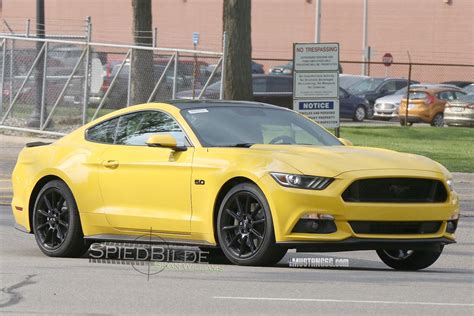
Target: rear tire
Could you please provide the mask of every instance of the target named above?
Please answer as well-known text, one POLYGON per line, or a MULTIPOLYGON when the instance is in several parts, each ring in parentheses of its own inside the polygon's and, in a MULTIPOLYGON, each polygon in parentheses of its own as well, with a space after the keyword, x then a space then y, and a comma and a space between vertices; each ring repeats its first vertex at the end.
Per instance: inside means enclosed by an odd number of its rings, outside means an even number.
POLYGON ((79 257, 87 251, 87 245, 84 241, 78 210, 74 197, 68 187, 63 181, 58 180, 54 180, 47 183, 40 191, 36 199, 33 211, 32 230, 40 250, 45 254, 52 257, 79 257))
POLYGON ((437 113, 434 117, 431 123, 431 126, 439 127, 443 127, 444 125, 444 119, 443 114, 439 113, 437 113))
POLYGON ((219 244, 224 254, 228 260, 235 264, 242 265, 272 265, 280 261, 286 253, 287 249, 280 248, 275 242, 274 228, 270 210, 268 203, 262 191, 254 183, 241 183, 232 188, 226 195, 221 204, 218 215, 216 228, 219 244))
POLYGON ((442 245, 440 251, 416 250, 377 250, 377 253, 380 259, 388 266, 394 269, 399 270, 412 271, 424 269, 432 265, 440 256, 444 247, 442 245))

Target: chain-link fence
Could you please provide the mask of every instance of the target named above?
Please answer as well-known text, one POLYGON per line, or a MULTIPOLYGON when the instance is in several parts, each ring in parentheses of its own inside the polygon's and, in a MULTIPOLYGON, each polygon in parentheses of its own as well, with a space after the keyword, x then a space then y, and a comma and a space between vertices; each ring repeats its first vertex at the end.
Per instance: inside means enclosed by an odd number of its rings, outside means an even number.
MULTIPOLYGON (((474 82, 474 65, 447 63, 445 64, 416 62, 418 63, 411 63, 411 79, 415 81, 426 83, 439 83, 451 81, 465 81, 474 82)), ((373 77, 394 77, 407 79, 410 74, 410 63, 393 63, 387 66, 382 62, 367 62, 367 63, 356 61, 340 61, 341 70, 341 74, 356 75, 363 75, 365 70, 365 75, 373 77)), ((265 73, 283 74, 292 75, 292 60, 288 59, 255 58, 254 62, 260 64, 262 67, 254 67, 254 70, 261 69, 265 73)), ((253 72, 258 73, 258 71, 253 72)))
POLYGON ((114 110, 139 103, 180 98, 189 99, 204 97, 217 99, 221 97, 221 87, 220 78, 223 65, 222 52, 214 52, 130 46, 45 39, 21 38, 3 35, 0 39, 0 92, 0 127, 5 128, 32 130, 64 134, 94 119, 114 110))

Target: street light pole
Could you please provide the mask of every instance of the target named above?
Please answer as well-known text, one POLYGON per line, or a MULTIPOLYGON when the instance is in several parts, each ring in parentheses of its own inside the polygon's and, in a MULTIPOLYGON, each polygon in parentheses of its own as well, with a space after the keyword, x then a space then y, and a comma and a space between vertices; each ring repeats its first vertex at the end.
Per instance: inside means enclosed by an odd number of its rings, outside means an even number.
POLYGON ((315 14, 315 43, 320 43, 321 19, 321 1, 323 0, 316 0, 316 2, 315 9, 316 7, 315 14))
MULTIPOLYGON (((45 59, 44 53, 40 57, 36 66, 35 73, 36 93, 35 106, 30 118, 27 124, 30 127, 40 127, 40 120, 42 108, 41 104, 42 102, 42 91, 44 76, 43 72, 44 68, 44 57, 45 59)), ((45 15, 44 0, 36 0, 36 37, 39 39, 45 39, 45 15)), ((41 41, 37 41, 36 46, 37 56, 41 50, 44 43, 41 41)))
POLYGON ((362 71, 362 75, 367 75, 368 47, 367 43, 368 27, 368 0, 363 0, 363 36, 362 40, 363 58, 362 71))

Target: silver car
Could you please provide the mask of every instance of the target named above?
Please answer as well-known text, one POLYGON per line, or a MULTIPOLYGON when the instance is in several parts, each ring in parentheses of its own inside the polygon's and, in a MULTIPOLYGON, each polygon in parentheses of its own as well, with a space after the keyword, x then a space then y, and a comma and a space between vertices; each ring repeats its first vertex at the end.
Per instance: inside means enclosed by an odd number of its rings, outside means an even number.
POLYGON ((444 115, 444 122, 449 126, 465 126, 474 127, 474 94, 469 94, 464 96, 463 96, 456 100, 451 101, 446 104, 444 115))
MULTIPOLYGON (((398 114, 400 103, 402 98, 406 97, 407 91, 407 87, 403 87, 405 88, 400 89, 393 94, 380 98, 375 101, 374 110, 374 118, 384 120, 389 120, 396 117, 398 118, 398 114)), ((456 88, 458 87, 448 84, 441 84, 425 83, 420 84, 414 84, 410 85, 410 88, 423 89, 434 88, 438 87, 447 88, 456 88)))

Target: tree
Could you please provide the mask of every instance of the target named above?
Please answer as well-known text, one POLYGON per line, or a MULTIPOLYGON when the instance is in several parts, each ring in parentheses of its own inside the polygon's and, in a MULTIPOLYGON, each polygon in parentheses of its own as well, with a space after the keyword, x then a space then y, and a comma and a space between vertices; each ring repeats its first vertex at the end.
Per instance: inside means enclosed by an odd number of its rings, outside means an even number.
MULTIPOLYGON (((153 63, 153 51, 150 50, 134 49, 132 53, 131 64, 131 76, 132 80, 131 89, 131 104, 146 103, 154 87, 153 63)), ((152 46, 152 7, 151 0, 132 0, 133 14, 133 34, 135 46, 152 46)))
POLYGON ((234 100, 252 100, 253 93, 252 88, 251 55, 252 48, 251 45, 251 0, 224 0, 223 5, 223 28, 227 35, 226 53, 224 81, 224 98, 234 100))

